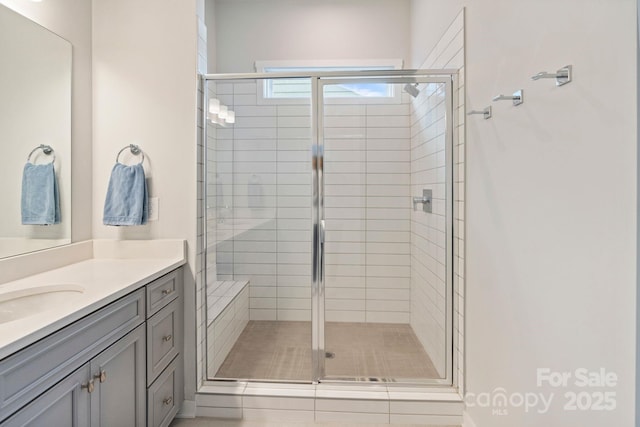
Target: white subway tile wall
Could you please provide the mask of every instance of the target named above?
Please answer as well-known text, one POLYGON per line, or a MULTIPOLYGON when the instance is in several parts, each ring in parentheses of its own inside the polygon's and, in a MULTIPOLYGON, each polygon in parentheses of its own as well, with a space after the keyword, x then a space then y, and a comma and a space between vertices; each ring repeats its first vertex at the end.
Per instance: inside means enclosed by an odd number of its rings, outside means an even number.
MULTIPOLYGON (((410 103, 408 94, 402 95, 398 104, 363 104, 356 99, 353 104, 326 104, 323 109, 325 192, 326 242, 326 284, 325 317, 327 321, 354 322, 409 323, 410 317, 410 176, 411 172, 410 153, 410 103)), ((394 92, 402 92, 402 85, 395 85, 394 92)))
POLYGON ((217 256, 216 262, 217 280, 249 280, 249 315, 251 320, 311 320, 311 162, 310 153, 312 137, 310 105, 257 105, 257 92, 261 87, 255 82, 221 82, 216 85, 217 98, 236 112, 236 124, 224 128, 218 127, 215 143, 217 167, 216 183, 217 195, 215 200, 217 220, 216 246, 217 256))
POLYGON ((446 160, 446 89, 444 84, 421 84, 421 91, 413 102, 411 136, 411 193, 415 196, 421 196, 423 189, 431 189, 433 194, 432 213, 425 213, 420 209, 412 211, 411 230, 411 324, 419 340, 428 351, 432 361, 441 376, 445 376, 446 364, 446 343, 447 295, 447 250, 451 250, 447 242, 446 205, 447 205, 446 178, 447 167, 446 160))
MULTIPOLYGON (((465 170, 465 101, 464 22, 464 9, 462 9, 445 31, 442 36, 430 52, 426 53, 426 58, 419 68, 424 69, 458 69, 457 85, 454 85, 454 98, 457 102, 457 109, 454 113, 453 121, 454 127, 453 168, 454 180, 454 208, 453 212, 454 226, 454 263, 453 267, 454 281, 454 299, 453 304, 454 314, 453 329, 454 357, 456 369, 454 373, 454 383, 458 388, 459 394, 464 395, 465 386, 464 379, 464 301, 465 290, 464 273, 464 234, 465 226, 464 222, 465 170)), ((430 326, 435 331, 435 323, 430 326)))

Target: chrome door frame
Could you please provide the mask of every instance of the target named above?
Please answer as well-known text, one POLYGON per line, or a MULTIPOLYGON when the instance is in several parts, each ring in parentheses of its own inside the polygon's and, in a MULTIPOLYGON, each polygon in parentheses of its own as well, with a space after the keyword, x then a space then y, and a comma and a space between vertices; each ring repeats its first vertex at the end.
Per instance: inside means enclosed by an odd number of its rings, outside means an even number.
MULTIPOLYGON (((311 109, 312 131, 312 263, 312 360, 314 370, 312 383, 327 382, 352 384, 357 378, 334 380, 325 379, 324 317, 325 299, 324 255, 324 139, 321 109, 323 108, 324 100, 321 88, 329 84, 358 81, 393 83, 441 83, 446 85, 446 147, 445 158, 450 170, 446 173, 446 225, 451 234, 447 238, 447 279, 446 330, 447 347, 446 366, 447 376, 442 379, 419 380, 399 383, 387 383, 387 385, 451 386, 455 378, 456 363, 463 363, 454 358, 453 318, 456 304, 453 291, 453 241, 454 237, 453 210, 453 146, 457 104, 453 90, 457 81, 458 69, 412 69, 406 70, 345 71, 319 72, 209 74, 201 75, 202 87, 202 102, 203 174, 205 182, 202 186, 202 198, 206 202, 206 173, 208 92, 207 87, 208 81, 273 79, 280 78, 310 78, 312 90, 311 109)), ((202 262, 206 264, 207 248, 207 226, 206 203, 201 206, 203 236, 201 240, 202 262)), ((202 299, 206 304, 206 279, 207 269, 204 267, 202 277, 203 283, 201 287, 202 299)), ((207 378, 205 365, 203 382, 212 384, 216 382, 207 378)), ((203 348, 205 361, 207 348, 206 344, 203 348)), ((206 330, 200 332, 206 336, 206 330)))
MULTIPOLYGON (((401 73, 391 76, 384 72, 369 73, 368 77, 360 75, 348 77, 341 76, 320 76, 315 80, 318 86, 312 90, 317 96, 315 104, 317 119, 317 149, 313 149, 324 156, 324 114, 322 113, 324 105, 324 86, 356 82, 365 83, 386 83, 390 84, 423 83, 444 84, 446 93, 445 100, 445 163, 448 168, 445 181, 446 197, 446 228, 448 232, 446 254, 446 336, 445 379, 407 379, 397 385, 438 385, 449 386, 453 385, 454 364, 453 331, 454 300, 453 281, 454 270, 453 261, 454 240, 453 223, 453 169, 453 134, 454 106, 453 85, 456 73, 443 76, 435 77, 428 71, 412 70, 405 75, 401 73)), ((323 196, 320 202, 313 204, 318 207, 317 221, 313 225, 321 230, 317 244, 320 252, 318 271, 320 272, 317 292, 312 293, 313 298, 317 298, 312 305, 319 313, 314 317, 319 323, 313 329, 318 329, 318 341, 314 343, 313 354, 318 358, 313 360, 317 375, 314 379, 314 383, 353 383, 361 380, 354 377, 345 377, 337 379, 326 379, 325 358, 325 289, 324 242, 325 238, 324 227, 325 220, 324 211, 324 194, 323 169, 321 166, 315 173, 314 180, 320 186, 313 193, 323 196)))

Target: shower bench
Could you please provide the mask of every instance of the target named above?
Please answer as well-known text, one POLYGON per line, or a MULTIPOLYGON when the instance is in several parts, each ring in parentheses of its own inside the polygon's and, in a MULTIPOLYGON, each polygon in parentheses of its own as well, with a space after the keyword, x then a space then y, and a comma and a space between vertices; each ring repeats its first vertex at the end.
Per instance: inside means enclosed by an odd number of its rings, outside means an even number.
POLYGON ((218 371, 239 336, 247 324, 249 319, 249 281, 216 281, 207 285, 207 335, 208 372, 211 377, 218 371))

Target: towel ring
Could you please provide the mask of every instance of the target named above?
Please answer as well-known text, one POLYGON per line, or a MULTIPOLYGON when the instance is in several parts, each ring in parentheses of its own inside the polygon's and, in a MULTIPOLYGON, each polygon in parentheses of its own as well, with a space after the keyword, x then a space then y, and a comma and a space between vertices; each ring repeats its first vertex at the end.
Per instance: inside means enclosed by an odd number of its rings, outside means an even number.
POLYGON ((51 146, 43 144, 40 144, 40 145, 34 148, 29 154, 27 159, 27 163, 31 161, 31 157, 35 151, 40 150, 38 149, 42 150, 45 155, 52 155, 52 162, 50 163, 54 163, 56 158, 53 148, 51 146))
POLYGON ((141 155, 141 160, 138 164, 143 164, 145 157, 144 152, 141 150, 139 146, 134 144, 130 144, 130 145, 123 147, 118 153, 116 157, 116 163, 119 163, 119 157, 121 153, 127 149, 131 149, 130 150, 133 155, 141 155))

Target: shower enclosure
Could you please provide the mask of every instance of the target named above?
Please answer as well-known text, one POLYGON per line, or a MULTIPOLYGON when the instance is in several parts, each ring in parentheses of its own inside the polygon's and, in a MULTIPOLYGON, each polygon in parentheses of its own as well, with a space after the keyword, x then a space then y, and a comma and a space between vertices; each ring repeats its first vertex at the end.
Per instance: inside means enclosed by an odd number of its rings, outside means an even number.
POLYGON ((203 112, 205 123, 204 243, 206 320, 206 373, 207 379, 299 382, 366 381, 451 385, 453 380, 453 180, 452 171, 454 71, 388 71, 211 75, 203 77, 203 112))

